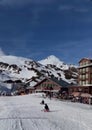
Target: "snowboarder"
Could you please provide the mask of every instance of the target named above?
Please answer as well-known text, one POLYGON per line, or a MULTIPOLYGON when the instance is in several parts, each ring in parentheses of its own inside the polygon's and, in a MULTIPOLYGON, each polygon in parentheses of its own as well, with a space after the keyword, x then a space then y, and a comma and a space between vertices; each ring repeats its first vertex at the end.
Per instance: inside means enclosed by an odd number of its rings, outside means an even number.
POLYGON ((45 112, 49 112, 49 108, 47 104, 45 104, 44 109, 45 112))

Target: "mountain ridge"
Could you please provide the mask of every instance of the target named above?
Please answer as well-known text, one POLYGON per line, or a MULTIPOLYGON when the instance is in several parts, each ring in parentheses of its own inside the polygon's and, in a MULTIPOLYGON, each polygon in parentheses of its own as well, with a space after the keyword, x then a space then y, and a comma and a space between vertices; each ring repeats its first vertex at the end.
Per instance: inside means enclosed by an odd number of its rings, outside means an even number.
POLYGON ((0 82, 6 82, 8 80, 21 80, 23 82, 27 82, 29 79, 30 83, 30 87, 34 86, 38 82, 44 78, 42 77, 46 77, 45 76, 50 78, 53 77, 57 78, 57 80, 61 79, 65 81, 66 82, 72 84, 70 83, 76 84, 77 80, 78 72, 77 73, 77 68, 74 66, 69 65, 65 64, 62 60, 61 62, 60 59, 53 55, 50 56, 45 59, 41 60, 42 61, 37 61, 37 62, 31 59, 26 58, 22 57, 12 56, 8 55, 10 56, 2 55, 4 56, 0 56, 0 82))
POLYGON ((63 66, 63 70, 64 69, 69 69, 69 66, 74 67, 78 68, 77 67, 76 65, 68 64, 67 64, 59 59, 59 58, 53 55, 51 55, 46 58, 37 62, 41 63, 43 65, 53 64, 60 68, 63 66), (64 68, 64 67, 65 67, 66 68, 64 68))

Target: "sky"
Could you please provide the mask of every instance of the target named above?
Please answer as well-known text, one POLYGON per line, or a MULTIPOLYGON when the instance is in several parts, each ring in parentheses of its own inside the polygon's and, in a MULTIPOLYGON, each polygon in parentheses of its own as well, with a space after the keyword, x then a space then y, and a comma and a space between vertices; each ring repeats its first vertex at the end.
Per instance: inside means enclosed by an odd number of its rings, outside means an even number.
POLYGON ((36 60, 36 61, 41 60, 49 56, 50 55, 54 55, 66 63, 77 64, 81 58, 85 57, 90 58, 92 58, 92 0, 0 0, 0 49, 1 53, 3 53, 11 55, 20 56, 30 58, 36 60))

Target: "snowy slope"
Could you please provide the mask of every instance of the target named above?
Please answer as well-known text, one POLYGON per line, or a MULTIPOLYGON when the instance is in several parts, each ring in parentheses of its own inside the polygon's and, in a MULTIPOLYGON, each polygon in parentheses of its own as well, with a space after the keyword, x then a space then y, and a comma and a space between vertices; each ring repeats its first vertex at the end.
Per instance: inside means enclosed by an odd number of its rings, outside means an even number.
POLYGON ((39 95, 34 94, 36 95, 34 95, 23 96, 15 97, 1 97, 0 100, 0 130, 92 130, 92 106, 88 105, 81 104, 68 102, 64 102, 52 99, 53 100, 45 99, 43 100, 48 104, 51 111, 47 113, 42 111, 44 107, 45 106, 40 104, 42 97, 39 95))
POLYGON ((0 95, 6 95, 7 92, 8 96, 11 92, 12 85, 10 84, 8 84, 0 82, 0 95))
POLYGON ((0 56, 0 62, 6 62, 4 63, 12 64, 23 65, 25 61, 33 61, 26 58, 20 57, 19 57, 8 55, 3 55, 5 56, 0 56))
POLYGON ((30 78, 37 75, 36 74, 35 72, 31 70, 30 72, 28 69, 29 67, 32 68, 31 63, 33 63, 33 60, 21 57, 11 56, 0 56, 0 70, 3 70, 2 75, 3 73, 2 79, 4 79, 4 75, 6 78, 6 74, 7 76, 8 74, 7 79, 10 77, 13 78, 11 77, 15 77, 15 79, 18 78, 16 79, 20 78, 21 79, 26 78, 30 78))

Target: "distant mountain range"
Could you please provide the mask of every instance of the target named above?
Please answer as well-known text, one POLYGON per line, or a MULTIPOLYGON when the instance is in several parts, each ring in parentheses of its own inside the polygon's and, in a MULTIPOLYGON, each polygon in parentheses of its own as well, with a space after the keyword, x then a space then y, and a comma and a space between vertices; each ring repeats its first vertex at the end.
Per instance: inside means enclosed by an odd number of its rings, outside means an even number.
POLYGON ((20 80, 23 82, 30 82, 30 87, 35 85, 38 82, 44 78, 45 76, 50 78, 53 77, 57 78, 57 80, 63 79, 65 81, 71 84, 76 84, 78 76, 78 73, 77 66, 71 65, 66 64, 55 56, 53 55, 50 56, 45 59, 44 59, 40 61, 34 61, 34 60, 21 57, 7 55, 4 55, 0 56, 0 82, 6 82, 8 80, 13 80, 11 81, 20 80))

